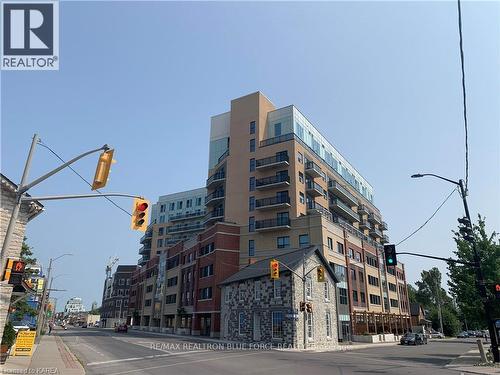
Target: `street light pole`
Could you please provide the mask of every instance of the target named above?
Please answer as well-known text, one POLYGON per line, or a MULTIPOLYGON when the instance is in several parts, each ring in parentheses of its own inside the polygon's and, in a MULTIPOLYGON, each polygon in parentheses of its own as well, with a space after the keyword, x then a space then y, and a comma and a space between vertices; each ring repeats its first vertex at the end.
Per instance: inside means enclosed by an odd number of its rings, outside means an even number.
MULTIPOLYGON (((481 260, 477 246, 477 242, 475 238, 472 238, 473 257, 474 261, 477 281, 477 287, 483 302, 485 318, 487 322, 491 340, 492 353, 494 358, 494 362, 500 362, 500 355, 498 345, 498 339, 496 335, 493 319, 490 315, 490 302, 488 301, 486 288, 483 271, 482 272, 481 260)), ((472 232, 473 230, 472 222, 466 197, 467 195, 467 190, 463 181, 461 178, 458 182, 435 174, 425 173, 427 174, 415 174, 410 177, 415 178, 419 178, 427 176, 432 176, 456 185, 459 187, 464 207, 466 217, 469 221, 466 225, 472 232)))

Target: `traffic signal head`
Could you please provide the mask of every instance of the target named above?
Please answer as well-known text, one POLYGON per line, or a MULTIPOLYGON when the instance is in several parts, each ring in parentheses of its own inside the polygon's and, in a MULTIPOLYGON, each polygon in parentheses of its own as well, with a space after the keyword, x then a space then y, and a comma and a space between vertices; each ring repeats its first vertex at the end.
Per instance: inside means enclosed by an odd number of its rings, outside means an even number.
POLYGON ((397 265, 397 262, 395 245, 391 244, 387 244, 389 245, 384 245, 384 249, 385 261, 386 266, 393 266, 397 265))
POLYGON ((144 199, 136 198, 134 200, 132 216, 131 229, 137 230, 145 232, 147 228, 148 224, 149 201, 144 199))
POLYGON ((462 217, 464 218, 459 218, 457 219, 460 224, 464 226, 471 227, 471 224, 468 218, 466 217, 462 217))
POLYGON ((96 169, 95 175, 91 190, 94 190, 102 188, 107 184, 108 178, 111 166, 111 164, 115 162, 113 159, 113 155, 114 151, 113 149, 102 152, 100 155, 96 169))
POLYGON ((500 299, 500 283, 496 283, 494 287, 494 294, 496 299, 500 299))
POLYGON ((306 303, 302 301, 301 300, 299 307, 300 305, 299 309, 301 312, 305 311, 306 307, 306 303))
POLYGON ((312 303, 308 302, 306 304, 306 311, 307 313, 311 313, 313 312, 312 307, 313 309, 312 303))
POLYGON ((270 261, 270 273, 271 279, 276 280, 274 279, 279 279, 279 262, 276 260, 274 259, 270 261))
POLYGON ((318 266, 317 269, 317 281, 320 282, 325 282, 325 270, 323 266, 318 266))

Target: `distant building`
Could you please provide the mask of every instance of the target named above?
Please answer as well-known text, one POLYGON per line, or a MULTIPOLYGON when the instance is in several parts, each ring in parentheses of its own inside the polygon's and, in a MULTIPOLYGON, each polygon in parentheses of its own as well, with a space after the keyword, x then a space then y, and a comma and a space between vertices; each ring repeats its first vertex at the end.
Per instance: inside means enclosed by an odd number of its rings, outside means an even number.
POLYGON ((70 314, 84 312, 85 310, 84 305, 83 307, 82 299, 78 297, 73 297, 68 300, 65 306, 64 310, 65 314, 70 314))
POLYGON ((93 311, 97 309, 98 307, 98 305, 96 301, 94 301, 91 306, 90 312, 91 311, 93 311))

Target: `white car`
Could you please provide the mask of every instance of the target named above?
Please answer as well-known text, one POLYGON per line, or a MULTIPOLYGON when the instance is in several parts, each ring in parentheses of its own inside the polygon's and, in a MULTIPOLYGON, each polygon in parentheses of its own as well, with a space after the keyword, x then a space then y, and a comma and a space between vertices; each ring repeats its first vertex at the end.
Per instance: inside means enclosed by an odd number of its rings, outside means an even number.
POLYGON ((13 322, 13 329, 14 329, 16 333, 21 330, 30 330, 30 327, 25 324, 21 323, 23 322, 16 321, 18 322, 13 322))

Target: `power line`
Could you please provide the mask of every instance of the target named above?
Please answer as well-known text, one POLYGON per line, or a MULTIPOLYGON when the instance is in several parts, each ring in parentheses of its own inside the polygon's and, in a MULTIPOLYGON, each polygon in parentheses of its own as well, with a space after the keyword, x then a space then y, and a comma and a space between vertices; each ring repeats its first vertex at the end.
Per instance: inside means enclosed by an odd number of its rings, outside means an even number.
POLYGON ((457 189, 458 188, 454 188, 451 192, 440 205, 430 217, 418 228, 402 240, 395 245, 397 246, 399 245, 410 238, 424 227, 437 213, 447 201, 453 194, 457 189))
POLYGON ((465 77, 463 44, 462 27, 461 0, 457 0, 458 14, 459 38, 460 53, 461 63, 462 85, 463 99, 463 111, 465 131, 465 175, 466 173, 465 182, 465 189, 467 192, 468 186, 469 165, 468 156, 468 126, 467 113, 466 90, 465 77))
MULTIPOLYGON (((49 150, 52 154, 58 158, 61 162, 66 163, 66 161, 61 158, 57 153, 48 146, 45 144, 40 140, 39 140, 38 144, 44 147, 49 150)), ((120 206, 115 202, 113 200, 106 196, 103 197, 106 199, 116 207, 121 210, 129 216, 132 216, 131 213, 120 206)), ((70 169, 87 184, 92 188, 92 184, 79 173, 72 167, 68 166, 69 170, 70 169)), ((96 189, 95 191, 102 195, 103 194, 100 190, 96 189)))

